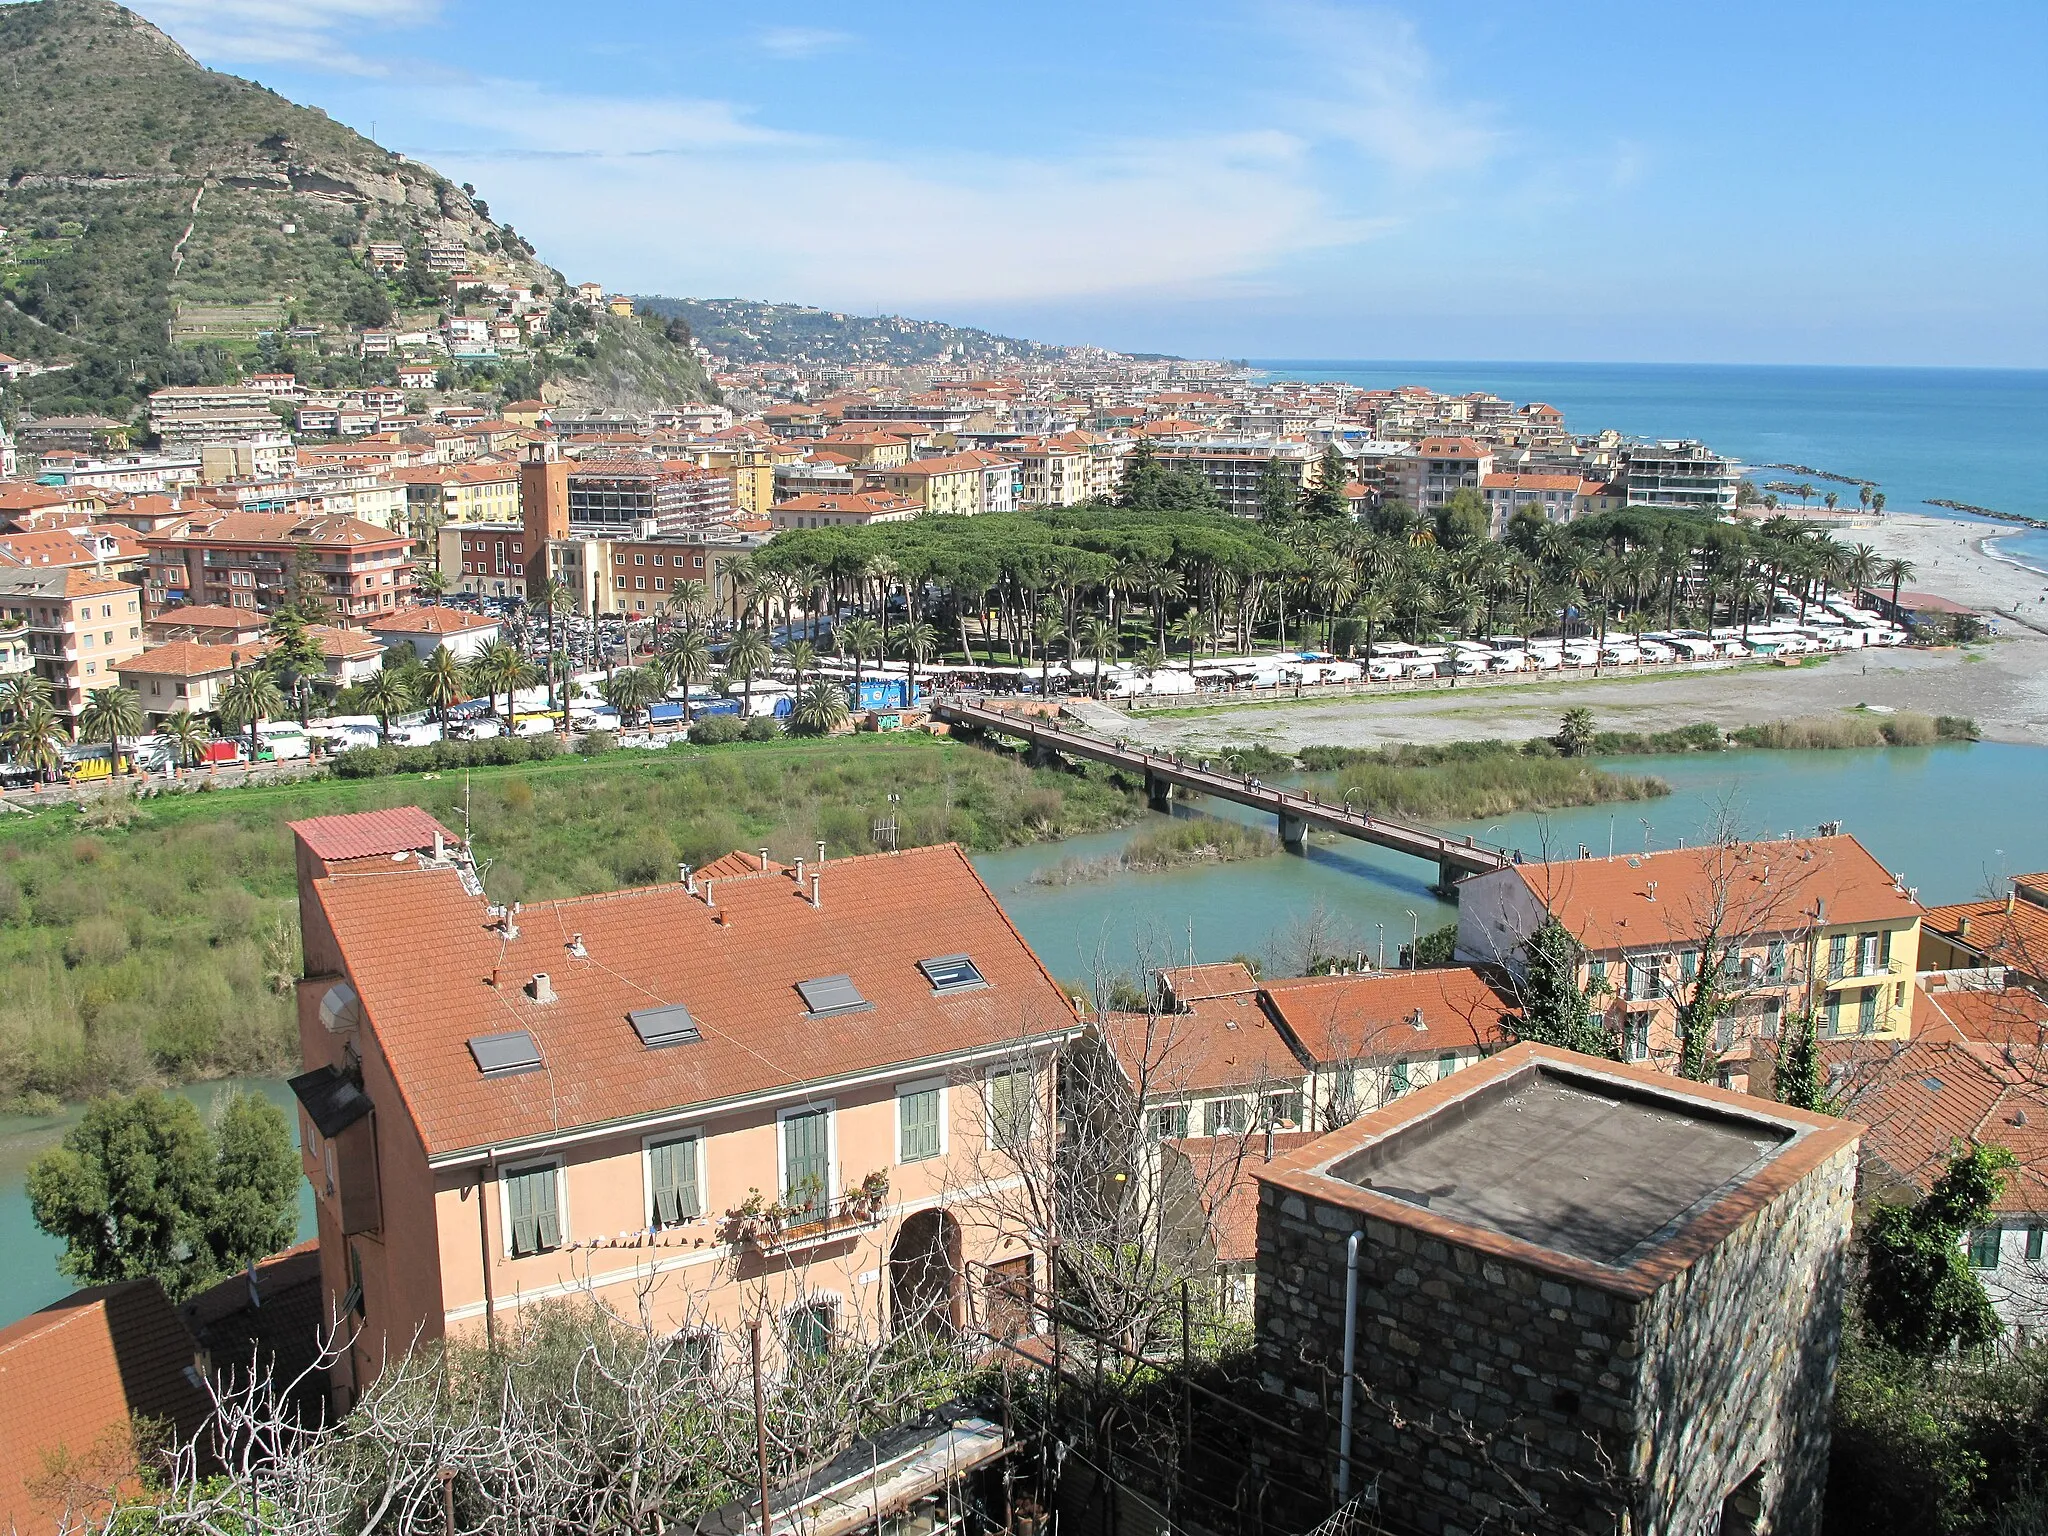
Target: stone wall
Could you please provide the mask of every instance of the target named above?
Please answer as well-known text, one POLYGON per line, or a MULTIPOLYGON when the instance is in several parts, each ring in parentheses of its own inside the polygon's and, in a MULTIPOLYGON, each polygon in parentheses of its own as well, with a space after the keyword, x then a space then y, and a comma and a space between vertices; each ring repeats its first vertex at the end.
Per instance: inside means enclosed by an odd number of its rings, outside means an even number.
POLYGON ((1819 1532, 1830 1436, 1831 1405, 1848 1275, 1856 1158, 1853 1146, 1841 1150, 1763 1208, 1652 1297, 1644 1310, 1641 1393, 1643 1429, 1633 1470, 1642 1485, 1642 1531, 1715 1530, 1723 1498, 1760 1468, 1758 1531, 1780 1536, 1819 1532))
POLYGON ((1718 1530, 1722 1499, 1761 1467, 1759 1533, 1817 1532, 1855 1170, 1853 1144, 1781 1193, 1646 1300, 1477 1252, 1441 1238, 1267 1184, 1261 1188, 1256 1324, 1261 1382, 1299 1431, 1250 1448, 1274 1490, 1273 1520, 1282 1529, 1308 1530, 1334 1505, 1345 1314, 1345 1238, 1362 1225, 1352 1489, 1373 1490, 1390 1523, 1439 1536, 1484 1532, 1686 1533, 1718 1530))

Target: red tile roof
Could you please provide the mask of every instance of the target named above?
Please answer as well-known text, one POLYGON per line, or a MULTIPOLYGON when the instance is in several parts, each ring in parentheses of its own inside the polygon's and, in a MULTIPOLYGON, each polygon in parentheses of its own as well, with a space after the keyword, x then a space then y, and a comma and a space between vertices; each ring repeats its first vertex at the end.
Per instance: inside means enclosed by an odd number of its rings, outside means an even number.
POLYGON ((495 631, 500 627, 500 620, 455 609, 436 606, 424 606, 396 611, 369 621, 367 627, 375 634, 408 634, 437 635, 460 634, 487 629, 495 631))
POLYGON ((326 862, 380 856, 432 847, 437 831, 449 843, 460 841, 434 818, 416 806, 319 817, 288 824, 312 854, 326 862))
POLYGON ((155 646, 116 664, 120 674, 193 679, 229 674, 239 666, 253 663, 272 648, 267 642, 259 641, 238 645, 214 645, 178 640, 155 646))
POLYGON ((1220 997, 1258 990, 1258 980, 1248 965, 1240 960, 1169 968, 1159 974, 1175 1001, 1184 1004, 1212 997, 1220 997))
POLYGON ((1950 1026, 1960 1040, 2036 1052, 2048 1050, 2048 1001, 2017 985, 2002 987, 1941 985, 1948 979, 1942 972, 1924 976, 1915 1007, 1916 1034, 1925 1032, 1937 1022, 1950 1026))
POLYGON ((1318 1064, 1364 1061, 1493 1045, 1501 1040, 1500 1019, 1511 1003, 1482 976, 1468 966, 1275 981, 1263 987, 1266 1004, 1283 1029, 1318 1064))
POLYGON ((195 1365, 195 1343, 155 1279, 88 1288, 0 1330, 0 1525, 23 1533, 55 1531, 68 1492, 48 1475, 51 1456, 68 1458, 83 1485, 91 1471, 103 1471, 106 1483, 134 1484, 129 1422, 136 1415, 169 1421, 183 1439, 197 1433, 209 1413, 209 1401, 201 1385, 185 1373, 195 1365))
POLYGON ((1742 932, 1798 931, 1812 924, 1819 909, 1823 925, 1904 921, 1923 910, 1853 836, 1843 835, 1515 865, 1511 870, 1587 949, 1596 952, 1699 940, 1709 908, 1722 905, 1742 932))
POLYGON ((1299 1084, 1306 1071, 1262 1009, 1257 994, 1248 992, 1187 1002, 1179 1011, 1106 1014, 1098 1029, 1115 1056, 1126 1080, 1147 1099, 1167 1099, 1219 1089, 1299 1084))
POLYGON ((527 906, 508 936, 452 872, 397 865, 319 880, 313 888, 427 1152, 441 1156, 834 1079, 854 1072, 920 1064, 1072 1033, 1072 1005, 1015 930, 960 848, 945 846, 836 860, 820 867, 822 906, 785 874, 762 873, 710 880, 708 901, 675 883, 527 906), (511 1030, 530 1032, 543 1062, 541 1070, 489 1079, 479 1073, 466 1044, 474 1036, 511 1030), (642 1048, 626 1016, 636 1009, 677 1002, 689 1008, 702 1039, 658 1052, 642 1048), (806 1013, 797 982, 847 974, 873 1010, 819 1019, 806 1013), (966 952, 989 985, 936 995, 917 961, 966 952), (536 1003, 525 985, 539 971, 551 975, 555 1001, 536 1003), (583 955, 568 947, 581 934, 583 955))
MULTIPOLYGON (((1990 963, 2004 965, 2027 976, 2048 977, 2048 906, 2015 894, 2007 899, 1956 904, 1928 910, 1923 919, 1923 927, 1983 957, 1990 963)), ((2044 881, 2042 876, 2030 876, 2014 881, 2019 888, 2044 881)))

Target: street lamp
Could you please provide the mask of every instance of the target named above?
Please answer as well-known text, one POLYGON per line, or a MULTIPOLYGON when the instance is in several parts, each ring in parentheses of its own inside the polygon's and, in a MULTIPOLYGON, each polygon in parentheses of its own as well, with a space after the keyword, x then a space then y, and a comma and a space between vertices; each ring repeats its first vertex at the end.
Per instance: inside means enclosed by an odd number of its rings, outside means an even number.
POLYGON ((1411 970, 1418 968, 1419 922, 1418 913, 1413 909, 1405 909, 1405 914, 1411 918, 1411 944, 1409 956, 1411 970))

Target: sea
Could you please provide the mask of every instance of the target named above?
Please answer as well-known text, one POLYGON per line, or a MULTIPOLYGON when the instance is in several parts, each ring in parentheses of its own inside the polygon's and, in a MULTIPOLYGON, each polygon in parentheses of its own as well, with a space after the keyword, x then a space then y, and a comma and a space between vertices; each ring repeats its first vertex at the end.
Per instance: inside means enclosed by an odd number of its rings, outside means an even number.
MULTIPOLYGON (((1769 463, 1793 464, 1878 483, 1890 510, 1950 514, 1926 504, 1935 498, 2048 520, 2048 478, 2038 474, 2037 449, 2048 440, 2048 370, 1647 364, 1318 360, 1253 360, 1251 366, 1274 378, 1342 382, 1371 390, 1411 384, 1450 394, 1485 390, 1520 404, 1543 401, 1563 411, 1568 429, 1584 435, 1608 428, 1647 438, 1689 437, 1756 467, 1752 480, 1801 480, 1799 474, 1764 470, 1769 463)), ((2048 530, 2021 529, 1994 541, 2000 556, 2048 573, 2048 530)), ((1831 488, 1853 505, 1856 487, 1814 482, 1817 494, 1831 488)))

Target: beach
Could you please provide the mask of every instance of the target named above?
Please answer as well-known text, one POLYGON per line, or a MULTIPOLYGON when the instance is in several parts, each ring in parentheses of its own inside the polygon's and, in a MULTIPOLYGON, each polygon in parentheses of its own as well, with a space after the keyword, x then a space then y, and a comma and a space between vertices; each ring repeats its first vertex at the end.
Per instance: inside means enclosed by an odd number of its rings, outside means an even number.
POLYGON ((1886 557, 1901 557, 1913 562, 1917 573, 1904 584, 1906 590, 1942 596, 1981 609, 2006 613, 2048 628, 2048 574, 2034 570, 1997 551, 1995 541, 2019 534, 2020 528, 1977 520, 1908 513, 1886 513, 1874 517, 1848 519, 1835 535, 1844 544, 1868 543, 1886 557))

